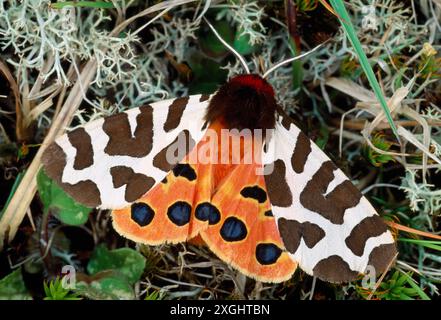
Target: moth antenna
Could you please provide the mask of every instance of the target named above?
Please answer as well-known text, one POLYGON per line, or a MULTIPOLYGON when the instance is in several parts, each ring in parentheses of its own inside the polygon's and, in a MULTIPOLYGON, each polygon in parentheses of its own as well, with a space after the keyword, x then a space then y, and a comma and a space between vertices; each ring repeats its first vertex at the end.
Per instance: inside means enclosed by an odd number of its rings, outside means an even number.
POLYGON ((232 47, 222 38, 216 30, 211 24, 204 16, 203 18, 204 20, 208 25, 214 34, 225 47, 229 50, 238 58, 245 70, 247 74, 250 74, 250 71, 248 67, 244 58, 232 47))
POLYGON ((272 72, 276 70, 278 68, 284 65, 302 58, 312 53, 322 47, 324 43, 318 45, 309 51, 306 52, 300 55, 284 60, 278 63, 267 70, 262 77, 265 78, 272 72))

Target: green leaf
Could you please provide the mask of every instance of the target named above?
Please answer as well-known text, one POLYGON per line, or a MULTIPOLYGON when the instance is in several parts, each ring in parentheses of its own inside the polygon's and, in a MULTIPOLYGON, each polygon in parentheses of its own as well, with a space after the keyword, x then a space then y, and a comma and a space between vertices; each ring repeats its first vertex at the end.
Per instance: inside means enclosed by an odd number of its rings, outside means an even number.
MULTIPOLYGON (((381 154, 372 149, 369 144, 365 144, 363 148, 363 154, 368 161, 373 165, 377 167, 394 160, 394 159, 391 155, 381 154)), ((392 145, 392 143, 386 140, 384 134, 380 133, 377 133, 373 136, 372 141, 373 145, 379 149, 385 151, 389 151, 392 145)))
POLYGON ((26 172, 20 172, 17 176, 15 180, 11 190, 9 194, 8 198, 3 208, 0 212, 0 220, 2 216, 4 211, 8 206, 13 196, 25 173, 26 172))
POLYGON ((51 294, 51 292, 49 286, 48 286, 46 281, 44 281, 43 286, 46 297, 50 296, 51 294))
POLYGON ((45 295, 47 296, 43 299, 45 300, 79 300, 83 299, 77 295, 79 294, 75 293, 70 293, 70 289, 65 289, 63 286, 63 280, 57 277, 56 279, 50 281, 49 286, 45 280, 43 284, 45 295))
POLYGON ((2 279, 0 281, 0 300, 33 300, 27 289, 24 283, 22 275, 21 269, 17 269, 2 279))
POLYGON ((249 43, 250 37, 247 33, 242 35, 242 30, 238 30, 235 35, 233 44, 233 48, 240 54, 243 55, 247 55, 252 53, 255 52, 258 47, 259 46, 254 46, 249 43))
POLYGON ((162 300, 162 297, 160 291, 153 291, 152 293, 148 294, 146 294, 146 296, 144 300, 162 300))
POLYGON ((397 129, 394 123, 385 99, 380 86, 377 80, 367 57, 365 53, 362 48, 361 44, 358 38, 355 30, 352 24, 348 13, 342 0, 330 0, 331 5, 338 15, 340 22, 344 28, 345 31, 357 54, 360 63, 374 92, 382 107, 384 111, 389 124, 391 128, 398 140, 399 140, 397 129))
POLYGON ((407 279, 408 284, 412 287, 421 298, 423 300, 431 300, 429 296, 419 287, 412 277, 410 277, 407 273, 403 273, 403 274, 407 279))
POLYGON ((403 293, 400 293, 399 298, 401 300, 414 300, 414 299, 403 293))
POLYGON ((67 7, 85 7, 94 8, 107 9, 114 8, 114 6, 112 2, 97 1, 67 1, 63 2, 59 2, 50 4, 52 8, 57 9, 61 9, 67 7))
POLYGON ((202 55, 200 52, 195 51, 190 53, 188 63, 193 73, 193 79, 189 86, 189 94, 201 94, 199 93, 212 94, 223 83, 224 83, 228 74, 228 70, 222 69, 219 63, 202 55))
MULTIPOLYGON (((205 31, 200 33, 198 37, 200 47, 208 56, 217 58, 226 55, 229 51, 219 40, 210 29, 205 31)), ((228 22, 222 20, 216 21, 212 24, 223 40, 224 40, 231 45, 233 44, 234 38, 233 30, 228 22)))
POLYGON ((146 263, 146 258, 133 249, 127 248, 121 248, 110 251, 103 245, 96 246, 96 248, 88 264, 87 269, 90 275, 94 275, 102 271, 109 270, 116 270, 127 277, 129 283, 133 284, 139 280, 144 270, 146 263))
POLYGON ((321 149, 324 150, 325 147, 329 139, 329 132, 328 127, 324 126, 321 126, 320 128, 319 135, 315 141, 314 141, 317 146, 321 149))
POLYGON ((135 299, 135 294, 132 285, 128 282, 126 277, 117 271, 103 271, 95 275, 92 280, 86 281, 79 281, 77 282, 75 291, 79 294, 93 300, 130 300, 135 299))
POLYGON ((40 196, 44 206, 45 212, 53 212, 58 219, 64 223, 70 225, 81 225, 87 222, 90 213, 92 209, 84 206, 76 202, 69 196, 52 180, 41 169, 37 176, 37 185, 40 196))
POLYGON ((93 253, 87 266, 87 270, 90 275, 87 281, 78 281, 76 292, 91 299, 123 299, 123 300, 135 298, 133 286, 140 278, 145 268, 146 262, 146 258, 133 249, 127 248, 122 248, 113 250, 109 250, 103 245, 98 245, 93 253))

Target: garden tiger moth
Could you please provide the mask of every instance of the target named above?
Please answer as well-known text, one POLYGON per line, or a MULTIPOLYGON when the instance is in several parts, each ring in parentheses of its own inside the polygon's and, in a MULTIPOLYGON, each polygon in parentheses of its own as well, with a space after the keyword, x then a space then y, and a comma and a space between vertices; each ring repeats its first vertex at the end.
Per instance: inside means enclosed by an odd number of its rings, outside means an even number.
POLYGON ((331 282, 345 282, 353 280, 371 265, 378 275, 385 270, 395 257, 396 249, 392 235, 369 202, 331 161, 277 106, 273 87, 259 75, 238 75, 227 82, 213 95, 198 95, 155 103, 92 122, 58 138, 44 153, 43 162, 46 172, 74 199, 88 206, 112 209, 114 227, 122 235, 135 241, 154 245, 166 242, 176 243, 200 236, 212 251, 227 263, 253 278, 268 282, 278 282, 288 279, 298 266, 309 274, 331 282), (224 130, 239 133, 230 135, 228 139, 239 139, 238 162, 231 161, 236 151, 231 144, 223 145, 224 130), (200 159, 201 151, 209 151, 208 161, 200 159), (260 139, 256 139, 256 132, 261 132, 260 139))

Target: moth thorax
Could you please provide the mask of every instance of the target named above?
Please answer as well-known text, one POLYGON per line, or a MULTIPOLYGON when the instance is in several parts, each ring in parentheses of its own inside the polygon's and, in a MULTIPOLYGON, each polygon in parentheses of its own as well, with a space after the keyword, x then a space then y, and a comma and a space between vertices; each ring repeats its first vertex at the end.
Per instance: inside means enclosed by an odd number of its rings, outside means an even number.
POLYGON ((252 130, 259 129, 274 129, 275 123, 276 101, 274 95, 274 91, 271 85, 261 77, 253 74, 254 75, 240 75, 233 78, 228 82, 222 86, 211 100, 207 110, 205 118, 208 122, 212 123, 217 120, 222 121, 227 129, 239 129, 237 130, 248 129, 252 130))

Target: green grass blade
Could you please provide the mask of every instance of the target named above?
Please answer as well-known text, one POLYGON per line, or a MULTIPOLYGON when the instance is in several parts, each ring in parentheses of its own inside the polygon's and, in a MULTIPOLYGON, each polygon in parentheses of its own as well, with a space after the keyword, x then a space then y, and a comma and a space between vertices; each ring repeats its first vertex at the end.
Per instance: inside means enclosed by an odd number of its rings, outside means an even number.
POLYGON ((0 212, 0 218, 2 217, 4 209, 8 207, 9 203, 11 200, 17 188, 23 177, 25 172, 20 172, 17 176, 15 180, 9 195, 7 200, 3 208, 0 212))
POLYGON ((432 244, 441 246, 441 241, 437 240, 422 240, 418 239, 404 238, 399 238, 399 241, 410 242, 418 244, 432 244))
MULTIPOLYGON (((295 61, 293 61, 292 64, 293 90, 299 89, 302 85, 303 81, 303 63, 301 59, 295 61)), ((293 40, 291 38, 290 41, 290 45, 294 56, 296 56, 300 54, 297 50, 296 46, 293 40)))
POLYGON ((114 8, 114 6, 112 2, 97 1, 68 1, 64 2, 59 2, 51 4, 51 7, 55 9, 61 9, 65 7, 85 7, 92 8, 107 9, 114 8))
POLYGON ((412 288, 416 291, 423 301, 424 300, 431 300, 429 296, 419 287, 412 277, 411 277, 406 273, 402 272, 402 274, 406 276, 407 280, 407 281, 412 288))
POLYGON ((358 38, 347 11, 342 0, 329 0, 333 8, 338 15, 338 17, 345 31, 348 38, 352 44, 358 56, 359 61, 375 94, 381 105, 385 113, 388 122, 393 132, 399 141, 397 129, 394 123, 382 91, 373 71, 368 59, 365 53, 362 48, 361 44, 358 38))
POLYGON ((439 251, 441 251, 441 241, 422 240, 413 239, 403 238, 398 238, 399 241, 411 243, 423 246, 429 248, 439 251))

